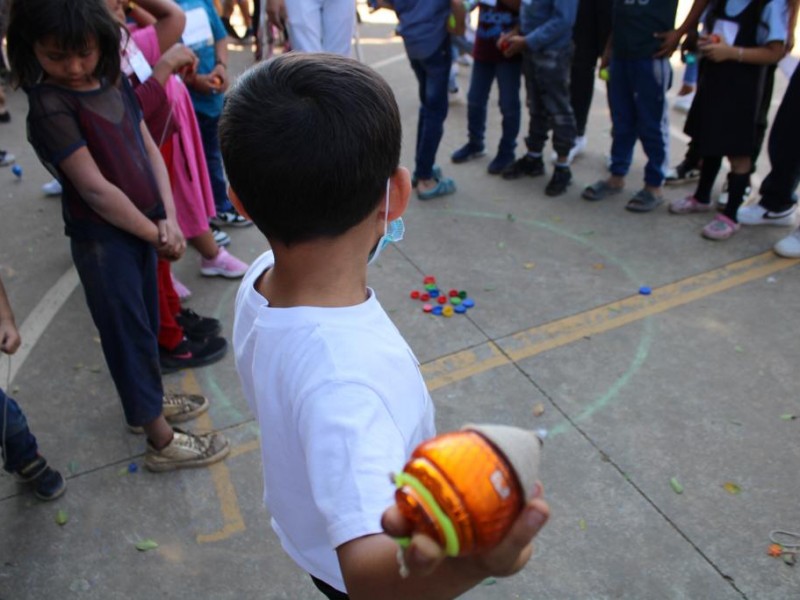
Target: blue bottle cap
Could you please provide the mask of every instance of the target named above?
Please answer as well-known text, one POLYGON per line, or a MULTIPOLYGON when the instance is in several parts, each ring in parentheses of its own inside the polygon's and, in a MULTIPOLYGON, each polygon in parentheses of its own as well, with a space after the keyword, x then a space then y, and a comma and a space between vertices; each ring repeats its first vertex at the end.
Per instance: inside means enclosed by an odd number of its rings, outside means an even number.
POLYGON ((462 301, 461 307, 462 306, 467 309, 471 308, 475 306, 475 304, 474 300, 470 298, 467 298, 462 301))
POLYGON ((429 294, 430 298, 435 298, 439 297, 440 293, 441 292, 437 289, 433 289, 429 291, 429 294))
POLYGON ((14 164, 11 169, 12 173, 17 177, 21 177, 23 172, 22 168, 19 164, 14 164))
POLYGON ((442 314, 443 308, 442 306, 435 306, 432 311, 432 314, 439 316, 443 315, 442 314))
POLYGON ((646 286, 642 286, 641 288, 640 286, 639 293, 642 295, 650 295, 652 291, 650 287, 646 286))
POLYGON ((467 312, 467 308, 462 304, 454 307, 454 311, 459 314, 463 314, 467 312))

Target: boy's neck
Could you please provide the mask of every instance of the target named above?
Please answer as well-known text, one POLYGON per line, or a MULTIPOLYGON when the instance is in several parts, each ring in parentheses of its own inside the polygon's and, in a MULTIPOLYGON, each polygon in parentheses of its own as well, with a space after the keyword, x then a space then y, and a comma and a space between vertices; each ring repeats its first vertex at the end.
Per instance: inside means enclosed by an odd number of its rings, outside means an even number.
POLYGON ((270 306, 277 308, 288 308, 301 306, 334 307, 354 306, 363 303, 367 298, 366 284, 367 276, 367 255, 369 250, 364 250, 365 244, 352 236, 344 236, 333 239, 322 239, 295 245, 290 247, 274 245, 275 264, 261 279, 257 285, 258 292, 269 301, 270 306))

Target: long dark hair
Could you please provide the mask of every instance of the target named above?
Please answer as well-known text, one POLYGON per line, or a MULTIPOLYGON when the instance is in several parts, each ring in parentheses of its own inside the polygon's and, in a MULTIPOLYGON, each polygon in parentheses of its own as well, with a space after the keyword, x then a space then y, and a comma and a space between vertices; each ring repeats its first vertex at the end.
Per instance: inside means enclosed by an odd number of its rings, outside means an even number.
POLYGON ((120 76, 120 26, 108 9, 105 0, 12 0, 7 41, 12 86, 32 87, 41 79, 43 72, 34 52, 34 44, 49 36, 53 36, 60 48, 68 52, 83 51, 92 39, 96 40, 100 58, 93 76, 115 83, 120 76))

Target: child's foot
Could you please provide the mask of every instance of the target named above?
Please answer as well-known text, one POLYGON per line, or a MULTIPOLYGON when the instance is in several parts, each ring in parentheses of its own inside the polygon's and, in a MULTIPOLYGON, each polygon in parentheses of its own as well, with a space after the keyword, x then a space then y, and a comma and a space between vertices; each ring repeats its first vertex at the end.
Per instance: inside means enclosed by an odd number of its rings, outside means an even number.
POLYGON ((797 229, 788 236, 778 241, 773 248, 775 253, 782 257, 791 258, 800 258, 800 229, 797 229))
POLYGON ((734 235, 740 229, 740 225, 722 213, 716 215, 712 221, 705 226, 702 231, 702 236, 707 239, 715 241, 719 241, 727 239, 734 235))
POLYGON ((215 432, 199 435, 186 432, 173 427, 173 440, 165 447, 157 451, 148 440, 145 458, 145 467, 152 471, 161 472, 186 468, 193 468, 207 466, 220 461, 226 457, 230 450, 230 445, 227 439, 221 434, 215 432))
POLYGON ((713 208, 710 202, 703 203, 699 201, 693 196, 687 196, 685 198, 674 200, 669 203, 669 212, 673 214, 684 214, 706 212, 710 211, 713 208))
MULTIPOLYGON (((574 143, 567 156, 567 164, 570 166, 576 157, 583 153, 587 146, 587 139, 585 135, 581 136, 576 136, 574 143)), ((554 150, 551 154, 551 158, 552 162, 557 162, 558 158, 557 154, 554 150)))
POLYGON ((171 373, 181 369, 207 366, 220 360, 225 356, 227 349, 227 341, 221 337, 213 337, 198 342, 185 337, 172 351, 159 346, 159 360, 161 372, 165 374, 171 373))
POLYGON ((240 278, 246 273, 249 266, 241 260, 230 254, 224 248, 220 248, 216 257, 212 259, 201 259, 201 274, 208 277, 217 276, 234 279, 240 278))
POLYGON ((469 142, 451 154, 451 158, 452 162, 457 164, 462 163, 484 156, 486 153, 483 145, 469 142))
POLYGON ((513 164, 514 160, 513 154, 498 153, 496 157, 490 162, 487 168, 488 173, 492 175, 498 175, 502 173, 513 164))
POLYGON ((252 225, 252 221, 239 214, 234 208, 229 211, 218 211, 216 216, 215 216, 210 219, 210 223, 219 227, 225 226, 240 227, 247 227, 252 225))
POLYGON ((700 167, 696 164, 689 164, 684 160, 675 167, 669 170, 666 175, 665 180, 665 185, 678 185, 698 180, 700 176, 700 167))
POLYGON ((0 167, 7 166, 15 162, 16 156, 4 150, 0 150, 0 167))
POLYGON ((179 314, 175 317, 177 322, 183 329, 186 336, 191 339, 197 340, 201 340, 219 335, 221 328, 221 324, 219 320, 207 317, 200 316, 191 309, 182 308, 179 314))
POLYGON ((63 495, 66 490, 66 482, 59 472, 49 467, 45 458, 39 454, 34 460, 17 471, 17 475, 20 480, 33 486, 35 496, 41 500, 48 501, 53 500, 63 495))
POLYGON ((554 167, 553 174, 545 189, 546 195, 553 197, 563 194, 571 183, 572 181, 572 175, 569 166, 559 165, 554 167))
MULTIPOLYGON (((209 407, 209 401, 203 396, 199 394, 195 394, 172 392, 167 391, 164 395, 163 402, 163 414, 168 423, 172 424, 187 421, 196 418, 207 411, 209 407)), ((133 433, 141 434, 144 433, 143 427, 139 426, 128 425, 128 429, 133 433)))
POLYGON ((53 179, 47 183, 42 185, 42 190, 45 195, 49 197, 54 196, 60 196, 63 190, 61 184, 58 179, 53 179))
POLYGON ((502 176, 504 179, 511 180, 519 178, 526 175, 532 177, 542 176, 545 172, 544 163, 541 156, 536 157, 526 154, 511 164, 507 169, 503 171, 502 176))
POLYGON ((225 232, 215 225, 209 224, 215 243, 220 247, 226 247, 231 244, 231 239, 229 235, 225 232))
POLYGON ((785 210, 777 212, 768 210, 759 204, 740 206, 737 212, 737 219, 740 224, 747 225, 791 226, 795 224, 797 204, 796 204, 785 210))

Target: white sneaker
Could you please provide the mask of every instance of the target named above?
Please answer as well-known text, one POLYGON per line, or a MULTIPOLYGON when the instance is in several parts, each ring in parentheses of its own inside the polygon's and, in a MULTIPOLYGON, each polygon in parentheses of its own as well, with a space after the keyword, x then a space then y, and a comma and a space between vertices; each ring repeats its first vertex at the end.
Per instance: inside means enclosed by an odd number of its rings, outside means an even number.
POLYGON ((746 225, 758 225, 789 226, 794 225, 795 221, 796 206, 781 212, 776 212, 770 211, 757 204, 741 206, 737 212, 737 219, 739 223, 746 225))
POLYGON ((673 102, 673 109, 682 112, 688 113, 690 109, 693 102, 695 95, 694 91, 688 94, 682 95, 677 96, 673 102))
MULTIPOLYGON (((719 208, 723 208, 727 205, 729 197, 728 186, 727 180, 723 184, 722 190, 716 202, 719 208)), ((743 204, 748 201, 752 193, 752 188, 748 185, 745 190, 743 200, 743 204)))
POLYGON ((791 258, 800 258, 800 229, 796 229, 793 233, 777 242, 773 248, 775 253, 782 257, 791 258))
POLYGON ((49 182, 43 185, 42 188, 43 193, 47 196, 58 196, 62 194, 63 189, 61 183, 56 179, 54 179, 49 182))
POLYGON ((213 432, 199 435, 185 432, 177 428, 173 428, 173 439, 167 446, 160 450, 156 450, 148 440, 145 458, 145 467, 152 471, 161 472, 185 468, 192 468, 206 466, 220 461, 226 457, 230 451, 230 442, 221 434, 213 432))
POLYGON ((457 61, 460 65, 467 66, 472 66, 473 64, 473 58, 471 55, 467 54, 460 54, 457 60, 457 61))
MULTIPOLYGON (((567 160, 567 164, 571 165, 574 159, 578 156, 583 153, 587 146, 587 139, 585 135, 583 136, 577 136, 573 146, 568 154, 567 160)), ((555 163, 559 157, 554 150, 551 154, 551 160, 555 163)))

